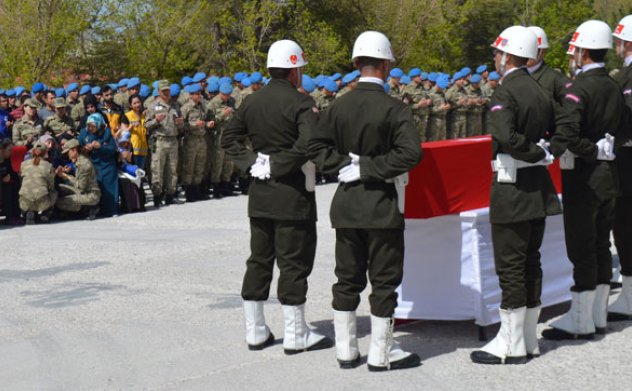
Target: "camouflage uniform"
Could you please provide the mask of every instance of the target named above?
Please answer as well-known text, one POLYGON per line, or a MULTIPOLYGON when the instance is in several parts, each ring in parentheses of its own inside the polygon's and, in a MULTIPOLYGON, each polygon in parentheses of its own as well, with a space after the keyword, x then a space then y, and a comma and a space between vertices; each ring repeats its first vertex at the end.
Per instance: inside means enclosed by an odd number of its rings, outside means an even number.
MULTIPOLYGON (((483 112, 485 107, 485 103, 480 104, 478 103, 473 103, 470 107, 467 113, 467 133, 466 133, 468 137, 474 136, 478 136, 483 134, 483 112)), ((480 100, 485 100, 481 88, 476 88, 471 84, 467 87, 468 96, 472 99, 477 101, 480 100)))
POLYGON ((466 137, 467 125, 467 113, 469 109, 467 102, 463 103, 459 103, 459 100, 467 100, 468 96, 467 92, 464 88, 454 85, 446 92, 445 97, 452 107, 449 117, 448 124, 448 138, 453 139, 466 137))
POLYGON ((29 120, 24 116, 14 124, 12 132, 12 139, 14 144, 20 146, 27 145, 27 141, 29 137, 33 138, 31 144, 35 142, 42 135, 43 131, 43 125, 42 121, 38 119, 34 121, 29 120))
POLYGON ((444 93, 433 89, 429 95, 429 96, 432 101, 428 123, 427 133, 428 135, 428 141, 436 141, 445 140, 447 137, 447 118, 448 110, 443 110, 439 107, 447 103, 444 93))
POLYGON ((227 102, 222 101, 221 94, 213 98, 208 104, 207 109, 214 114, 216 123, 215 128, 215 136, 213 141, 214 149, 213 163, 211 173, 211 183, 218 184, 221 182, 230 182, 234 167, 232 161, 225 156, 225 152, 221 146, 221 142, 224 130, 232 118, 234 113, 224 116, 223 110, 228 107, 234 108, 235 104, 235 100, 232 96, 227 102))
POLYGON ((74 129, 77 131, 80 124, 81 119, 85 114, 86 113, 85 108, 83 101, 81 101, 71 108, 71 118, 75 124, 76 128, 74 129))
POLYGON ((21 210, 25 211, 42 212, 52 208, 55 203, 57 196, 55 188, 55 174, 52 165, 44 159, 40 159, 39 165, 34 165, 34 159, 29 159, 21 163, 20 174, 22 177, 22 184, 19 193, 19 202, 21 210))
POLYGON ((100 202, 101 192, 97 180, 97 173, 90 159, 80 154, 74 164, 76 168, 74 176, 69 174, 65 179, 67 183, 60 184, 60 191, 66 194, 57 199, 55 206, 62 211, 75 212, 79 212, 83 206, 92 206, 96 205, 100 202))
POLYGON ((129 96, 130 96, 128 91, 124 91, 126 92, 120 92, 116 94, 115 95, 113 99, 116 104, 121 107, 123 112, 127 112, 129 109, 129 96))
POLYGON ((212 119, 212 113, 209 119, 207 111, 202 102, 195 104, 192 100, 188 100, 181 109, 184 120, 183 164, 181 183, 185 186, 192 185, 200 185, 202 181, 207 158, 207 146, 205 136, 210 130, 206 127, 206 123, 212 119), (205 122, 204 128, 199 128, 196 123, 199 119, 205 122))
POLYGON ((338 98, 347 93, 352 89, 347 86, 346 86, 339 90, 335 97, 336 98, 338 98))
POLYGON ((495 90, 491 87, 489 81, 483 86, 481 88, 482 94, 486 101, 484 108, 483 115, 483 121, 484 125, 483 130, 483 134, 489 134, 490 130, 490 124, 489 105, 493 94, 495 90))
POLYGON ((430 111, 430 107, 419 107, 418 105, 421 100, 430 98, 423 88, 422 82, 418 84, 413 81, 403 89, 404 96, 410 96, 410 105, 413 112, 413 118, 417 126, 421 143, 422 142, 426 142, 427 138, 426 133, 427 133, 428 119, 430 111))
POLYGON ((165 102, 159 98, 152 105, 147 108, 147 113, 145 126, 151 136, 152 140, 151 154, 152 190, 154 196, 164 194, 168 196, 174 196, 176 191, 177 181, 178 153, 178 133, 181 126, 176 125, 175 120, 181 116, 176 104, 171 102, 165 102), (166 117, 160 123, 156 119, 157 114, 166 114, 166 117))
POLYGON ((321 93, 315 100, 316 107, 322 112, 326 109, 332 104, 335 99, 335 95, 329 95, 329 96, 324 93, 321 93))
POLYGON ((399 100, 401 100, 403 95, 403 92, 402 85, 394 85, 389 83, 389 95, 399 100))
POLYGON ((57 113, 56 114, 46 119, 43 126, 44 132, 48 132, 55 137, 59 139, 66 133, 70 137, 76 137, 76 131, 75 133, 76 126, 74 122, 70 117, 65 114, 63 118, 60 118, 57 113))

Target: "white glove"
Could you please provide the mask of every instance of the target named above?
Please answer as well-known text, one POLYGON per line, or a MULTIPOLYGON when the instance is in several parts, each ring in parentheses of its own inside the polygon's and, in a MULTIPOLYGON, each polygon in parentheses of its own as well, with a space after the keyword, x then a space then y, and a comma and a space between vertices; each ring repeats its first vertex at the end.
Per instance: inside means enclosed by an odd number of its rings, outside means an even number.
POLYGON ((314 163, 310 161, 308 161, 300 167, 305 176, 305 187, 308 192, 315 192, 316 176, 316 167, 314 163))
POLYGON ((343 168, 339 171, 338 180, 343 183, 348 183, 357 181, 361 179, 359 161, 359 156, 352 153, 348 153, 351 158, 351 163, 343 168))
POLYGON ((598 154, 597 159, 604 161, 611 161, 615 159, 614 148, 614 142, 615 138, 608 133, 606 133, 605 138, 599 140, 596 144, 598 148, 598 154))
POLYGON ((258 153, 258 156, 254 164, 251 166, 250 171, 252 176, 261 180, 270 179, 271 175, 270 160, 269 161, 270 156, 262 153, 258 153))
POLYGON ((540 161, 539 160, 538 164, 543 165, 548 165, 552 164, 554 160, 554 156, 550 153, 549 148, 550 144, 543 139, 541 139, 536 145, 542 149, 545 153, 546 154, 544 158, 540 161))

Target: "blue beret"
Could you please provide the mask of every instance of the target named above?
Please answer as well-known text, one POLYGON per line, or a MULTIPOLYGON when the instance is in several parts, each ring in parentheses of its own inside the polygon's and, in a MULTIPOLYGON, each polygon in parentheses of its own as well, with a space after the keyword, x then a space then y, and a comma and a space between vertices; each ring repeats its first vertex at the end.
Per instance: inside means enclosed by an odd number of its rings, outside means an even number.
POLYGON ((251 83, 260 83, 262 80, 262 75, 260 72, 256 71, 250 75, 250 79, 251 83))
POLYGON ((192 85, 187 85, 184 89, 184 91, 190 94, 192 94, 199 93, 201 90, 201 86, 198 84, 190 84, 192 85))
POLYGON ((139 78, 137 77, 133 77, 128 80, 127 88, 132 88, 140 86, 141 83, 139 78))
POLYGON ((151 91, 151 89, 148 85, 142 84, 144 85, 141 85, 139 93, 140 97, 145 98, 146 98, 150 95, 151 91))
POLYGON ((189 76, 184 76, 181 80, 181 82, 182 86, 186 86, 190 84, 192 82, 192 78, 189 76))
POLYGON ((470 73, 471 75, 471 68, 467 67, 465 67, 460 70, 462 77, 467 77, 470 73))
POLYGON ((243 72, 238 72, 234 74, 234 80, 238 82, 242 82, 241 81, 245 76, 243 72))
POLYGON ((16 94, 14 89, 10 89, 6 91, 6 96, 9 97, 14 97, 16 94))
POLYGON ((411 81, 410 77, 406 75, 405 75, 401 78, 400 82, 405 85, 408 85, 411 81))
POLYGON ((120 80, 119 81, 117 86, 120 88, 123 87, 126 87, 129 81, 130 80, 126 78, 124 78, 120 80))
POLYGON ((311 93, 315 90, 316 86, 314 82, 309 76, 305 75, 303 75, 302 80, 302 87, 307 93, 311 93))
POLYGON ((173 83, 170 87, 170 94, 172 97, 176 97, 180 94, 181 88, 179 84, 173 83))
POLYGON ((88 93, 91 92, 91 88, 92 89, 90 85, 85 85, 81 87, 80 91, 80 95, 83 95, 88 93))
POLYGON ((220 93, 229 95, 230 94, 232 93, 233 89, 232 85, 228 83, 221 83, 219 89, 220 93))
POLYGON ((482 78, 483 77, 479 74, 476 74, 472 76, 470 80, 470 83, 477 84, 481 82, 482 78))
POLYGON ((159 95, 159 90, 156 88, 154 88, 152 92, 152 96, 154 97, 158 97, 159 95))
POLYGON ((197 72, 193 77, 191 81, 195 83, 198 83, 206 79, 207 75, 203 72, 197 72))
POLYGON ((330 78, 331 80, 336 81, 340 80, 342 77, 341 73, 337 73, 333 74, 330 78))
POLYGON ((346 85, 352 82, 356 78, 354 73, 349 73, 345 75, 342 80, 342 83, 346 85))
POLYGON ((436 83, 438 76, 438 74, 434 72, 431 72, 428 76, 428 80, 434 83, 436 83))
POLYGON ((55 91, 55 96, 58 97, 65 97, 66 91, 65 92, 64 88, 57 88, 55 91))
POLYGON ((101 92, 101 87, 97 86, 96 86, 91 89, 91 93, 94 95, 100 94, 101 92))
POLYGON ((66 91, 68 93, 72 92, 78 89, 78 83, 72 83, 67 86, 66 91))
POLYGON ((393 68, 390 72, 390 76, 393 78, 401 78, 404 74, 404 72, 399 68, 393 68))
POLYGON ((390 85, 389 83, 385 83, 383 89, 384 87, 384 91, 388 94, 390 91, 390 85))
POLYGON ((211 76, 207 78, 207 84, 209 84, 213 82, 218 83, 219 83, 219 77, 217 76, 211 76))
POLYGON ((422 74, 421 70, 418 68, 412 68, 409 72, 408 76, 411 78, 419 76, 423 75, 422 74))
POLYGON ((501 80, 500 79, 500 75, 495 71, 491 71, 488 76, 488 80, 493 81, 501 80))
POLYGON ((332 92, 334 93, 338 91, 338 87, 335 81, 330 78, 326 79, 325 79, 323 87, 330 92, 332 92))
POLYGON ((330 80, 327 78, 322 78, 318 83, 317 85, 319 88, 323 88, 327 80, 330 80))
POLYGON ((476 73, 478 74, 481 74, 487 71, 487 65, 481 65, 476 69, 476 73))
POLYGON ((207 88, 207 92, 212 93, 217 93, 219 90, 219 85, 218 81, 210 81, 208 84, 207 88))
POLYGON ((438 78, 436 82, 436 85, 442 89, 446 89, 449 85, 450 84, 448 79, 444 77, 440 77, 442 78, 438 78))
POLYGON ((232 79, 230 77, 226 76, 225 76, 221 78, 220 77, 219 81, 218 81, 220 85, 223 84, 228 84, 232 83, 232 79))
POLYGON ((429 75, 428 74, 427 72, 422 72, 421 75, 422 82, 424 80, 427 80, 429 75))
POLYGON ((17 86, 19 87, 15 87, 15 90, 16 96, 20 96, 25 90, 25 87, 21 86, 17 86))
POLYGON ((31 93, 36 93, 43 92, 45 89, 45 85, 42 83, 40 82, 36 82, 32 87, 31 93))
POLYGON ((252 84, 251 79, 248 77, 244 77, 241 82, 241 84, 245 87, 250 87, 252 84))
POLYGON ((5 90, 1 88, 0 89, 0 94, 5 94, 5 90))
POLYGON ((318 85, 322 82, 325 77, 324 75, 319 75, 317 76, 316 76, 315 80, 314 80, 317 85, 318 85))

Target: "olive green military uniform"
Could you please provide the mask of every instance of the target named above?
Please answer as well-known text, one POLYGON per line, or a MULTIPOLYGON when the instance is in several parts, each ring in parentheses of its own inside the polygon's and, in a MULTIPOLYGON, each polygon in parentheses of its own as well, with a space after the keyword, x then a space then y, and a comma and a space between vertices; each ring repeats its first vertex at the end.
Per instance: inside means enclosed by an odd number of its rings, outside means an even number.
POLYGON ((197 104, 190 100, 184 104, 181 110, 184 121, 183 164, 183 174, 181 179, 182 185, 200 185, 203 179, 207 156, 206 133, 212 131, 205 126, 208 121, 212 120, 212 115, 208 115, 202 101, 197 104), (199 120, 206 122, 201 129, 196 123, 199 120))
POLYGON ((403 95, 403 87, 401 84, 397 85, 391 84, 389 82, 389 90, 388 95, 396 99, 401 100, 403 95))
MULTIPOLYGON (((615 242, 621 265, 621 274, 628 277, 632 276, 632 241, 630 235, 632 232, 632 144, 628 139, 625 144, 618 150, 615 161, 617 166, 621 192, 621 196, 617 198, 615 209, 615 220, 613 231, 615 242)), ((627 127, 632 126, 632 63, 624 68, 616 75, 615 79, 623 92, 625 102, 627 110, 627 127)))
POLYGON ((76 126, 75 131, 81 131, 78 128, 80 125, 81 118, 85 115, 86 111, 85 112, 85 107, 82 100, 79 100, 81 101, 72 107, 70 116, 76 126))
POLYGON ((51 116, 45 120, 43 126, 44 132, 48 132, 58 139, 65 135, 68 137, 72 137, 76 136, 76 126, 74 122, 70 117, 65 114, 61 119, 57 113, 55 115, 51 116))
POLYGON ((491 120, 490 122, 491 116, 489 110, 491 107, 490 105, 491 99, 495 91, 487 82, 486 84, 481 86, 481 90, 486 103, 485 104, 483 112, 483 124, 484 122, 483 130, 483 134, 490 134, 491 120))
POLYGON ((412 80, 411 83, 405 87, 403 91, 404 95, 410 96, 410 104, 413 114, 413 118, 416 124, 421 142, 427 142, 427 134, 428 119, 430 111, 430 107, 419 107, 419 102, 423 99, 428 99, 429 97, 423 87, 422 83, 418 84, 412 80))
POLYGON ((97 173, 90 159, 80 154, 75 163, 75 174, 65 178, 65 183, 60 184, 60 196, 55 204, 57 208, 63 211, 74 212, 79 212, 85 206, 94 206, 100 203, 101 192, 97 180, 97 173))
POLYGON ((316 117, 313 100, 297 91, 289 81, 272 79, 269 84, 245 100, 224 132, 223 145, 226 152, 241 170, 248 171, 257 158, 258 152, 270 155, 271 176, 269 180, 254 179, 249 188, 248 214, 251 228, 251 254, 248 260, 242 288, 243 300, 263 301, 268 299, 275 259, 280 270, 277 299, 284 305, 300 305, 306 302, 307 279, 312 270, 316 246, 316 211, 315 194, 306 190, 305 185, 306 178, 301 169, 308 159, 307 152, 308 135, 315 125, 316 117), (254 150, 249 150, 243 141, 250 138, 254 150))
POLYGON ((556 104, 561 104, 562 100, 564 96, 564 92, 570 80, 561 73, 550 68, 546 63, 542 62, 541 66, 532 73, 530 74, 549 95, 553 99, 556 104))
POLYGON ((43 133, 43 124, 41 120, 37 119, 34 121, 29 120, 24 116, 14 124, 12 132, 12 140, 15 145, 22 146, 34 143, 43 133), (27 141, 31 139, 30 143, 27 141))
POLYGON ((176 125, 175 120, 181 116, 176 104, 171 102, 164 102, 160 97, 151 106, 147 107, 147 112, 145 126, 153 141, 151 152, 152 191, 157 195, 165 194, 172 197, 176 192, 178 159, 178 135, 180 131, 180 127, 176 125), (155 117, 159 114, 165 114, 166 116, 160 123, 155 117))
POLYGON ((342 96, 352 90, 347 86, 346 86, 339 90, 335 96, 336 99, 342 96))
POLYGON ((213 155, 213 164, 211 172, 211 183, 216 184, 230 182, 232 174, 234 170, 234 164, 231 158, 226 156, 225 150, 222 146, 222 140, 225 129, 233 117, 234 113, 226 115, 222 112, 228 107, 235 108, 235 99, 232 97, 225 103, 219 94, 209 102, 207 109, 215 116, 215 127, 214 140, 213 144, 215 148, 213 155))
POLYGON ((565 237, 568 257, 573 264, 574 285, 570 290, 578 292, 595 290, 597 285, 609 284, 612 276, 612 262, 610 250, 610 233, 614 220, 615 199, 620 194, 617 184, 616 163, 597 160, 597 141, 605 137, 606 132, 612 134, 619 143, 624 136, 620 130, 625 109, 625 102, 619 86, 608 75, 604 68, 597 68, 581 72, 566 92, 556 119, 556 130, 551 142, 551 151, 556 156, 562 155, 567 149, 577 156, 574 170, 562 170, 565 237))
POLYGON ((360 294, 367 285, 367 271, 373 290, 369 298, 372 315, 380 317, 392 317, 397 304, 396 288, 400 285, 403 275, 404 245, 404 216, 399 212, 395 186, 385 181, 407 172, 420 162, 422 154, 418 133, 410 109, 402 102, 387 95, 380 84, 359 82, 354 90, 334 102, 330 109, 320 116, 319 123, 309 143, 310 155, 321 171, 326 174, 337 175, 340 169, 350 164, 349 152, 360 155, 360 180, 352 183, 340 183, 330 207, 331 224, 336 230, 336 275, 338 280, 333 287, 333 309, 339 311, 355 311, 360 301, 360 294))
POLYGON ((447 137, 447 120, 448 110, 442 109, 439 107, 447 103, 444 93, 439 91, 435 87, 429 94, 429 96, 432 101, 432 105, 430 108, 428 123, 427 137, 428 141, 436 141, 445 140, 447 137))
POLYGON ((478 136, 483 134, 483 112, 486 106, 486 99, 480 87, 476 88, 471 84, 466 89, 468 97, 476 101, 476 102, 469 106, 469 110, 467 112, 467 129, 466 133, 467 137, 478 136))
MULTIPOLYGON (((501 309, 515 309, 523 307, 534 308, 539 306, 542 287, 542 274, 539 250, 543 239, 545 227, 545 217, 561 213, 561 207, 549 173, 545 166, 535 166, 518 169, 515 183, 498 183, 496 173, 492 184, 490 203, 490 218, 496 270, 498 275, 502 292, 501 309)), ((531 163, 535 163, 545 158, 545 153, 536 143, 555 127, 554 118, 554 108, 552 102, 533 79, 529 77, 527 70, 522 68, 509 73, 494 95, 491 104, 492 108, 490 115, 493 160, 500 153, 508 154, 515 159, 531 163)))
POLYGON ((446 91, 445 96, 447 100, 451 105, 451 110, 448 116, 447 137, 450 139, 466 137, 467 133, 467 114, 469 107, 465 101, 467 100, 468 96, 467 91, 463 88, 454 85, 446 91))
POLYGON ((127 91, 123 92, 120 92, 114 95, 113 99, 116 104, 120 106, 123 110, 123 112, 125 112, 129 111, 129 99, 130 93, 127 91))
POLYGON ((324 93, 321 93, 315 100, 316 106, 320 112, 325 110, 332 104, 335 99, 335 95, 329 95, 329 96, 324 93))
POLYGON ((238 108, 241 104, 243 99, 242 93, 242 89, 236 86, 235 86, 232 91, 231 96, 234 100, 235 101, 234 108, 238 108))
POLYGON ((57 196, 54 183, 55 175, 52 164, 41 158, 38 165, 34 165, 34 159, 29 159, 21 163, 20 174, 22 177, 22 182, 19 194, 19 201, 20 209, 24 211, 42 212, 52 208, 55 203, 57 196))

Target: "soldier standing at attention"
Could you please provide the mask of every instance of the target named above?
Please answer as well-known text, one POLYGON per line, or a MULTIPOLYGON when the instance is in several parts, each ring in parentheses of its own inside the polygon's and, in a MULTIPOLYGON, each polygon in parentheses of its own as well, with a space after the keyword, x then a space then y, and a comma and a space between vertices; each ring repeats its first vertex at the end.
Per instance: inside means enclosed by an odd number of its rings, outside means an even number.
POLYGON ((234 167, 232 160, 226 156, 222 143, 223 134, 230 121, 233 117, 235 110, 235 100, 231 95, 233 91, 233 86, 229 83, 222 83, 219 87, 219 94, 212 99, 208 104, 207 108, 214 116, 216 122, 214 143, 215 149, 213 154, 214 160, 212 167, 211 180, 213 191, 213 197, 218 199, 224 196, 233 196, 232 186, 230 182, 234 167))
POLYGON ((388 81, 389 89, 388 94, 393 97, 401 100, 403 94, 402 89, 401 82, 401 78, 405 75, 401 68, 395 68, 390 71, 390 80, 388 81))
POLYGON ((428 141, 436 141, 445 140, 447 137, 447 116, 451 106, 445 97, 444 92, 449 87, 449 81, 444 76, 436 79, 435 85, 429 94, 432 103, 428 121, 428 141))
POLYGON ((403 209, 398 203, 398 191, 394 183, 420 162, 422 155, 419 139, 410 108, 398 99, 393 99, 385 93, 384 86, 393 57, 390 43, 387 37, 380 32, 366 31, 355 40, 352 57, 355 66, 361 73, 357 88, 334 102, 322 115, 309 143, 310 154, 324 174, 337 174, 340 183, 330 209, 332 225, 336 230, 336 275, 338 280, 332 288, 337 360, 341 368, 358 367, 360 358, 356 335, 356 310, 360 302, 360 294, 366 288, 368 272, 372 288, 370 297, 371 317, 371 340, 368 357, 368 370, 382 371, 420 366, 419 355, 403 351, 393 339, 393 316, 397 301, 396 289, 402 281, 404 254, 404 226, 403 209))
POLYGON ((541 140, 555 126, 553 102, 529 75, 526 68, 527 59, 537 57, 537 37, 527 27, 513 26, 504 30, 493 43, 496 68, 503 77, 502 83, 492 98, 490 114, 492 142, 492 157, 496 163, 501 156, 514 163, 521 162, 524 166, 508 174, 496 166, 490 197, 490 219, 496 272, 499 278, 502 296, 499 312, 501 325, 497 336, 480 350, 473 352, 471 358, 473 362, 483 364, 525 364, 528 358, 540 355, 536 329, 541 307, 542 274, 539 250, 544 236, 546 216, 561 214, 561 207, 546 165, 553 163, 553 156, 541 140))
POLYGON ((176 196, 178 156, 178 135, 183 126, 184 121, 170 95, 170 83, 166 80, 160 80, 158 83, 159 97, 147 110, 145 126, 148 132, 155 140, 152 146, 151 157, 151 184, 155 207, 159 207, 163 197, 166 205, 183 203, 176 196))
POLYGON ((321 112, 327 109, 333 102, 338 91, 338 86, 334 80, 327 78, 324 82, 323 93, 315 100, 316 106, 321 112))
POLYGON ((528 70, 531 75, 554 100, 556 104, 560 104, 564 96, 564 91, 567 84, 571 81, 562 74, 550 68, 544 61, 544 57, 549 46, 547 36, 543 29, 537 26, 531 26, 528 28, 538 36, 538 56, 534 59, 530 59, 527 64, 528 70))
POLYGON ((564 155, 561 161, 562 174, 565 236, 568 257, 573 264, 573 276, 574 284, 571 288, 571 310, 551 324, 552 329, 544 330, 542 336, 547 339, 557 340, 568 339, 593 339, 595 333, 606 334, 608 300, 612 275, 612 259, 610 251, 610 234, 615 217, 615 201, 619 194, 614 160, 617 149, 609 135, 615 137, 614 141, 621 142, 626 140, 621 130, 625 108, 624 98, 618 84, 608 76, 604 61, 608 51, 612 46, 612 32, 607 24, 601 21, 591 20, 580 25, 575 32, 571 42, 575 47, 573 56, 581 72, 566 90, 556 121, 556 129, 551 141, 551 150, 556 157, 564 155))
POLYGON ((248 210, 251 230, 251 255, 247 262, 241 295, 244 300, 244 310, 246 329, 246 341, 250 350, 259 350, 273 344, 274 338, 265 321, 263 307, 268 298, 275 260, 280 270, 278 285, 278 298, 282 305, 285 325, 283 345, 286 355, 327 348, 334 344, 331 340, 311 330, 304 319, 308 277, 312 270, 316 247, 316 207, 314 189, 313 164, 308 162, 307 141, 316 121, 316 111, 313 100, 296 89, 301 86, 302 76, 301 68, 308 63, 302 50, 294 41, 282 40, 273 43, 268 52, 267 66, 272 79, 266 87, 246 98, 225 131, 223 146, 230 157, 242 171, 250 171, 254 179, 250 186, 248 210), (246 139, 251 139, 253 149, 247 148, 246 139))
POLYGON ((469 107, 468 95, 465 86, 465 75, 460 71, 453 76, 453 87, 449 88, 445 95, 446 99, 451 105, 452 110, 450 114, 450 118, 447 138, 451 139, 462 138, 466 137, 467 133, 467 114, 469 107))
MULTIPOLYGON (((615 220, 613 232, 618 253, 621 263, 622 291, 619 297, 609 308, 608 321, 632 320, 632 241, 629 236, 632 231, 632 180, 630 176, 632 172, 632 141, 628 138, 618 152, 616 159, 622 195, 616 200, 615 213, 615 220)), ((626 118, 632 122, 632 15, 628 15, 621 20, 614 32, 615 42, 617 54, 624 59, 624 66, 615 78, 623 92, 627 111, 626 118)))
POLYGON ((422 143, 427 141, 426 134, 427 129, 429 112, 432 101, 424 89, 422 82, 422 71, 418 68, 413 68, 409 73, 409 77, 411 78, 411 82, 404 88, 403 93, 409 95, 411 100, 410 104, 413 113, 413 117, 417 126, 420 139, 422 143))
POLYGON ((466 88, 470 101, 470 107, 467 113, 467 137, 478 136, 483 134, 483 112, 488 100, 483 94, 481 87, 482 77, 478 74, 474 74, 470 79, 470 85, 466 88))

